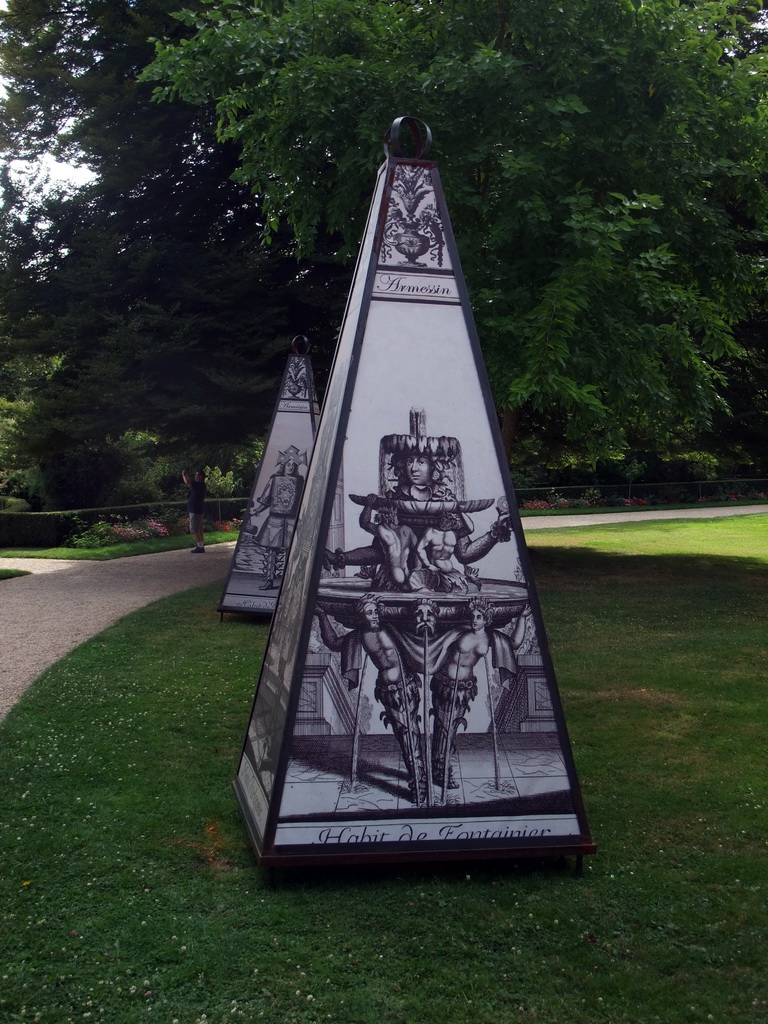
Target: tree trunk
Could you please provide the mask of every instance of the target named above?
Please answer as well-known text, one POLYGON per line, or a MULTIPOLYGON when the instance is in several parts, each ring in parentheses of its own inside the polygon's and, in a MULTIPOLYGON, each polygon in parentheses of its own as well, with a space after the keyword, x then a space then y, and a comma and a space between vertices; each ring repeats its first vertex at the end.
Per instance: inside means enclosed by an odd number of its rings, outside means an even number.
POLYGON ((512 408, 506 407, 502 413, 501 428, 502 444, 508 461, 509 460, 514 440, 516 436, 520 412, 519 408, 512 408))

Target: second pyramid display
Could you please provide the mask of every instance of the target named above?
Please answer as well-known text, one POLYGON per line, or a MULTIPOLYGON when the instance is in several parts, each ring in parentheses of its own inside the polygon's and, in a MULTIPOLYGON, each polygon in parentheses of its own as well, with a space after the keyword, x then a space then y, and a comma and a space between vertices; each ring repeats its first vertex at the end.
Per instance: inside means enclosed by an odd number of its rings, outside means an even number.
POLYGON ((268 616, 274 611, 297 516, 319 416, 307 338, 298 335, 293 341, 283 375, 277 401, 234 552, 229 574, 218 605, 218 611, 268 616))

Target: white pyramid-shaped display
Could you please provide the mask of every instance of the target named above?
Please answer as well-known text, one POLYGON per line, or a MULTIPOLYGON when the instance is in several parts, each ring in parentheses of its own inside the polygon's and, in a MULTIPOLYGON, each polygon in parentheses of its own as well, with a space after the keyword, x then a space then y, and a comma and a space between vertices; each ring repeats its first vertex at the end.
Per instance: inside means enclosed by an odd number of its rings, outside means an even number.
POLYGON ((270 615, 274 610, 299 507, 309 460, 311 456, 319 415, 307 339, 301 336, 294 339, 286 365, 271 423, 234 553, 229 573, 218 606, 218 611, 270 615))
POLYGON ((390 128, 391 154, 381 167, 342 328, 296 528, 234 786, 253 845, 262 865, 454 859, 574 854, 593 853, 521 527, 476 333, 435 162, 400 156, 400 131, 409 128, 420 146, 427 126, 405 117, 390 128))

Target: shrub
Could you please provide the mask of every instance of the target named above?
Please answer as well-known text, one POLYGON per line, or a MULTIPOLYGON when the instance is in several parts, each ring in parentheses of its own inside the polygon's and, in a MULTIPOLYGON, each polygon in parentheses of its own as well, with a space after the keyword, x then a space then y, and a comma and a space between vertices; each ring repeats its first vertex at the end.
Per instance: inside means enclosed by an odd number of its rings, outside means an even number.
POLYGON ((659 489, 659 495, 662 502, 668 504, 680 504, 693 500, 684 487, 674 484, 662 485, 659 489))
POLYGON ((27 547, 59 547, 72 533, 77 518, 71 513, 63 512, 43 513, 41 512, 0 512, 0 546, 27 547))
MULTIPOLYGON (((94 508, 55 512, 30 512, 0 511, 0 547, 55 547, 65 545, 71 536, 79 534, 85 526, 104 521, 112 522, 121 517, 134 522, 143 518, 157 519, 165 524, 171 537, 188 533, 188 520, 185 510, 186 502, 175 501, 128 506, 94 508)), ((243 517, 248 498, 221 499, 223 518, 243 517)))
POLYGON ((188 516, 183 514, 171 514, 162 517, 162 521, 167 531, 167 535, 172 537, 186 535, 189 531, 189 525, 188 516))
POLYGON ((4 496, 0 496, 0 510, 4 510, 16 512, 28 512, 30 508, 29 502, 22 498, 18 497, 4 496))
POLYGON ((151 518, 134 522, 119 521, 110 523, 103 520, 82 529, 70 538, 69 546, 82 549, 89 548, 95 548, 147 539, 154 537, 165 537, 171 535, 165 523, 156 518, 151 518))
MULTIPOLYGON (((101 520, 88 526, 80 519, 75 520, 76 528, 67 545, 79 549, 96 548, 148 539, 155 537, 182 536, 188 532, 188 517, 173 513, 165 517, 156 516, 132 521, 119 518, 112 522, 101 520)), ((229 520, 217 521, 211 524, 206 521, 205 528, 226 532, 238 532, 243 520, 234 518, 229 520)))
POLYGON ((602 504, 604 499, 603 498, 601 490, 597 487, 590 487, 585 490, 581 499, 584 504, 588 506, 593 506, 602 504))
POLYGON ((105 522, 98 522, 90 526, 83 528, 69 539, 67 546, 80 549, 99 548, 120 542, 112 536, 112 525, 105 522))

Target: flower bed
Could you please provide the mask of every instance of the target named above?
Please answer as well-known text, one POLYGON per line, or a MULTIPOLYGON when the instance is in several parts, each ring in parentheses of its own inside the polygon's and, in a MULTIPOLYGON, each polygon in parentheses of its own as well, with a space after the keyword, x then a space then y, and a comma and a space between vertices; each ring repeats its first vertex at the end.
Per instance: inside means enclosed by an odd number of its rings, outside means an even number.
POLYGON ((117 544, 128 543, 155 538, 174 536, 180 536, 188 532, 188 518, 174 513, 165 518, 151 517, 130 522, 120 518, 114 522, 100 521, 90 526, 84 526, 70 538, 68 546, 81 549, 104 547, 117 544))
POLYGON ((234 518, 233 519, 216 521, 212 524, 214 529, 215 530, 221 532, 239 532, 242 525, 242 520, 234 518))

